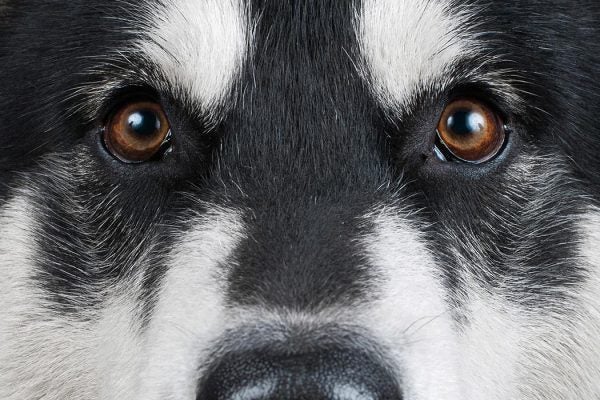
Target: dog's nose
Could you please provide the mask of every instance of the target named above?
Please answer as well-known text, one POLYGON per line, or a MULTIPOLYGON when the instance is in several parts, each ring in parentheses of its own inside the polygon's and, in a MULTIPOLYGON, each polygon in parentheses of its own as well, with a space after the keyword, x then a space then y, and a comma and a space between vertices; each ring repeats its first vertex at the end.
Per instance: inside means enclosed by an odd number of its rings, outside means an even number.
POLYGON ((340 349, 291 355, 257 353, 247 353, 230 356, 221 361, 201 386, 197 400, 273 400, 277 399, 306 400, 402 400, 396 381, 384 366, 368 355, 357 351, 340 349))

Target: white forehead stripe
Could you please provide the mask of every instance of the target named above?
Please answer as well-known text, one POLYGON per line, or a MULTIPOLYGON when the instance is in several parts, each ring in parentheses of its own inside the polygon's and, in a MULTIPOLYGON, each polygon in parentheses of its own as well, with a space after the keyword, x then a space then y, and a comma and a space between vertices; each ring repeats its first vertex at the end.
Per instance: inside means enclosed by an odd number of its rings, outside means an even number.
POLYGON ((466 35, 470 21, 466 10, 451 5, 449 0, 364 0, 358 16, 357 32, 363 57, 365 62, 363 74, 370 80, 374 90, 382 102, 390 107, 407 105, 418 88, 442 85, 450 66, 473 51, 476 46, 466 35))
POLYGON ((213 107, 221 102, 241 69, 242 64, 247 52, 248 34, 247 12, 240 0, 173 0, 175 1, 151 2, 152 8, 145 12, 149 31, 146 36, 138 45, 149 60, 158 65, 171 84, 185 96, 207 108, 213 107))

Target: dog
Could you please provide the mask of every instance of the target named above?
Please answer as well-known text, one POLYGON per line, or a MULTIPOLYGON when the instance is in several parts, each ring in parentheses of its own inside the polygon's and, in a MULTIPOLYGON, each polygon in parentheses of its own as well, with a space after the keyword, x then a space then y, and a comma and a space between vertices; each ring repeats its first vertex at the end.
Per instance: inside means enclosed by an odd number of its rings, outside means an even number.
POLYGON ((600 398, 600 32, 600 6, 596 0, 320 0, 18 0, 0 0, 0 400, 203 400, 218 399, 591 400, 600 398))

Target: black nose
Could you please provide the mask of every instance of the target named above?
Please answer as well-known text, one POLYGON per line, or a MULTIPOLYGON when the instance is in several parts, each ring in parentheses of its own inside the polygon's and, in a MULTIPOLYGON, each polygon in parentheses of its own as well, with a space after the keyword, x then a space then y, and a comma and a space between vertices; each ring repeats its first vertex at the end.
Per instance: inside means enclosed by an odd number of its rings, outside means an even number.
POLYGON ((286 355, 267 354, 261 352, 238 354, 230 356, 220 362, 201 386, 197 400, 273 400, 277 399, 308 400, 401 400, 402 396, 394 379, 387 369, 366 354, 357 351, 337 349, 304 354, 286 355))

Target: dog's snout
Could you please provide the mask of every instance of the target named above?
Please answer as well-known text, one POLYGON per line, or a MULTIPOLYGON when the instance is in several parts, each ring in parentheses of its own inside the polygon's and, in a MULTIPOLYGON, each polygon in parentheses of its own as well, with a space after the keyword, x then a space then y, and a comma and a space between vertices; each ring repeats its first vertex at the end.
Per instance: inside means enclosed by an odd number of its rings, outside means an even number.
POLYGON ((238 354, 222 360, 203 382, 197 400, 273 400, 278 399, 319 400, 398 400, 402 398, 397 383, 385 367, 366 354, 352 350, 341 350, 337 349, 294 355, 255 353, 238 354))

